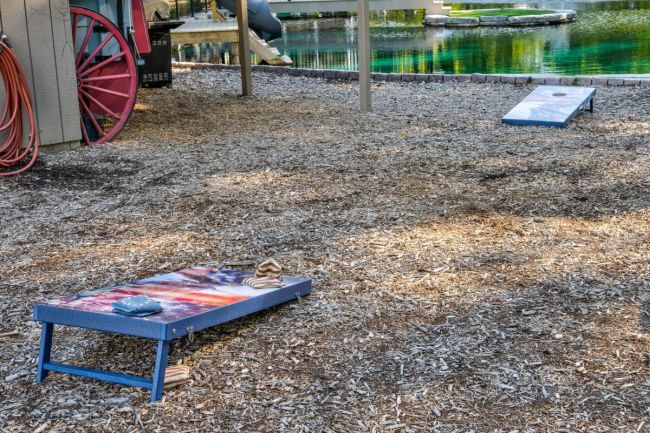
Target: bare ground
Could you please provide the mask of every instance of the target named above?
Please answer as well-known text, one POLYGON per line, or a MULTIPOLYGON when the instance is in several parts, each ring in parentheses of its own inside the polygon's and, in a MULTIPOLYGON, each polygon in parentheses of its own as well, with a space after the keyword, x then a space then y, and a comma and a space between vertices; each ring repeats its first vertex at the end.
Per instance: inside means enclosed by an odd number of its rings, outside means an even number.
MULTIPOLYGON (((209 431, 276 432, 445 432, 650 431, 650 210, 650 89, 599 88, 595 113, 580 115, 566 130, 501 126, 498 120, 531 89, 504 85, 383 83, 374 87, 375 113, 359 115, 354 84, 255 74, 256 97, 237 98, 238 76, 233 72, 177 71, 175 89, 143 91, 130 125, 115 143, 87 150, 44 156, 29 174, 0 181, 0 432, 205 432, 209 431), (305 299, 173 343, 170 360, 192 366, 193 382, 165 393, 164 401, 150 406, 146 391, 53 374, 41 385, 33 383, 40 327, 30 320, 34 301, 198 264, 254 263, 273 255, 293 273, 313 277, 315 292, 305 299)), ((137 339, 66 328, 55 335, 55 359, 146 375, 153 363, 153 343, 137 339)))

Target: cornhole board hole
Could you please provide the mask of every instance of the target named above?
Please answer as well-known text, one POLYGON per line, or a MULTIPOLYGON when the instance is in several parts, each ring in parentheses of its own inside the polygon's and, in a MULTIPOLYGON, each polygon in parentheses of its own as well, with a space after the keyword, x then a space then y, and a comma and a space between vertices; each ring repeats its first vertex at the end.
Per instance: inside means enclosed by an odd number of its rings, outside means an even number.
POLYGON ((593 88, 558 86, 539 86, 502 118, 502 123, 506 124, 523 126, 538 125, 565 128, 571 120, 584 106, 589 105, 589 111, 593 113, 593 99, 597 90, 593 88))
POLYGON ((218 324, 246 316, 255 312, 308 295, 311 291, 312 283, 310 279, 285 276, 283 287, 271 289, 255 289, 243 284, 243 280, 254 274, 247 272, 230 270, 223 272, 204 267, 196 267, 171 273, 164 274, 122 285, 105 288, 35 304, 34 309, 34 320, 42 322, 42 329, 36 381, 42 382, 50 372, 70 374, 126 385, 151 389, 151 402, 161 399, 170 341, 218 324), (157 354, 152 378, 147 378, 63 364, 52 361, 50 357, 55 324, 148 338, 157 341, 157 354), (143 317, 132 317, 112 312, 112 302, 136 295, 146 295, 158 301, 164 307, 161 312, 143 317))

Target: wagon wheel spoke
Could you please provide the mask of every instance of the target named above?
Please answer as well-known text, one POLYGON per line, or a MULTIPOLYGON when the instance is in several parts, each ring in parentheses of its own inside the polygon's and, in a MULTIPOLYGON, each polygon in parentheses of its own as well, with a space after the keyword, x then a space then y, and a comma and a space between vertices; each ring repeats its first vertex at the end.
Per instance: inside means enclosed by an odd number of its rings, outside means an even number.
POLYGON ((129 74, 124 73, 126 74, 119 74, 102 76, 81 78, 83 79, 79 80, 84 84, 91 82, 110 81, 127 78, 131 78, 133 77, 129 74))
POLYGON ((87 68, 87 67, 90 63, 101 51, 108 43, 110 41, 114 39, 114 37, 112 34, 108 34, 106 38, 99 44, 82 64, 78 66, 78 70, 82 71, 87 68))
POLYGON ((87 92, 81 89, 79 89, 79 93, 90 100, 91 101, 103 110, 104 110, 104 112, 108 114, 114 118, 120 120, 121 116, 117 114, 110 109, 108 108, 98 100, 87 92))
POLYGON ((85 49, 92 34, 94 29, 95 21, 92 17, 90 23, 87 29, 80 47, 76 57, 76 66, 78 67, 80 64, 82 59, 85 52, 85 49))
POLYGON ((99 136, 104 136, 105 132, 101 127, 97 121, 94 114, 80 95, 79 96, 79 102, 83 110, 86 114, 98 133, 101 135, 99 136))
POLYGON ((123 98, 129 98, 130 96, 128 94, 111 90, 100 87, 90 85, 82 82, 81 88, 82 87, 83 88, 92 90, 123 98))
POLYGON ((124 52, 120 50, 120 52, 101 62, 77 74, 80 77, 84 77, 92 73, 102 69, 110 64, 124 56, 124 52))

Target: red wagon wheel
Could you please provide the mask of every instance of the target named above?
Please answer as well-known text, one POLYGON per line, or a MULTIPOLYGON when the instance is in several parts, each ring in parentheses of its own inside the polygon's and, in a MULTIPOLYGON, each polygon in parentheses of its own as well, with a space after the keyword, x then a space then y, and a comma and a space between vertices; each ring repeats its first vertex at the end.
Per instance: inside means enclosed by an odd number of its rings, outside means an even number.
POLYGON ((137 71, 134 58, 128 43, 117 27, 105 17, 92 10, 80 7, 70 7, 73 39, 76 57, 78 96, 81 118, 81 128, 84 141, 88 144, 101 144, 114 138, 126 124, 135 104, 137 88, 137 71))

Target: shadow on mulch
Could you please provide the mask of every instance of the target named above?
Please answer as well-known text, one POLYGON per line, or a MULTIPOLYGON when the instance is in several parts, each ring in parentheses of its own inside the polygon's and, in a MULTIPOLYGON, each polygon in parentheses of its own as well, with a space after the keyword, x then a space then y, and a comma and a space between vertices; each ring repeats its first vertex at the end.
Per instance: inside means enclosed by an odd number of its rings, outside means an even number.
POLYGON ((33 191, 46 190, 54 188, 58 189, 84 191, 109 189, 114 191, 120 189, 120 184, 129 182, 129 177, 137 174, 143 165, 140 161, 121 159, 118 166, 109 164, 109 161, 95 160, 94 163, 101 166, 93 166, 92 161, 88 164, 47 164, 40 160, 27 172, 11 179, 17 187, 28 188, 33 191))

